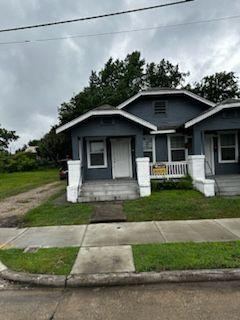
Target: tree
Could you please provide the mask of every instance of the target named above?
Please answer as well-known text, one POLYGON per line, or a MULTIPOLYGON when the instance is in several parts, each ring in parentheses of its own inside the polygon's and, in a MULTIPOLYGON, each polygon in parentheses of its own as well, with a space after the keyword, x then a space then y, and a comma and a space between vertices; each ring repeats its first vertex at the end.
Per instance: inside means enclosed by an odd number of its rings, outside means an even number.
POLYGON ((199 95, 213 102, 218 103, 231 98, 240 98, 240 92, 238 84, 238 78, 234 72, 223 72, 219 72, 209 76, 204 77, 198 84, 198 82, 194 83, 193 88, 190 84, 186 88, 199 95))
POLYGON ((153 62, 149 64, 147 64, 146 68, 146 72, 145 85, 148 87, 176 88, 183 85, 184 82, 186 77, 189 76, 189 71, 188 73, 180 72, 179 65, 174 65, 168 61, 164 59, 162 59, 159 64, 157 64, 153 62))
POLYGON ((56 134, 56 126, 53 126, 49 132, 42 138, 38 144, 38 153, 41 158, 55 162, 57 164, 60 159, 64 159, 67 155, 71 155, 71 140, 68 134, 56 134))
POLYGON ((15 131, 8 131, 7 129, 3 128, 0 127, 0 152, 7 151, 7 150, 9 146, 10 142, 15 141, 20 137, 18 136, 17 136, 15 131))
POLYGON ((188 73, 181 73, 178 65, 175 66, 168 61, 163 59, 159 64, 152 63, 145 65, 145 60, 141 58, 140 52, 136 51, 128 55, 122 60, 110 58, 102 69, 98 72, 92 71, 89 80, 89 85, 85 88, 68 102, 64 102, 59 109, 59 119, 61 124, 68 122, 82 114, 88 110, 103 104, 109 104, 116 106, 132 96, 144 88, 151 87, 174 87, 181 86, 185 79, 188 73))

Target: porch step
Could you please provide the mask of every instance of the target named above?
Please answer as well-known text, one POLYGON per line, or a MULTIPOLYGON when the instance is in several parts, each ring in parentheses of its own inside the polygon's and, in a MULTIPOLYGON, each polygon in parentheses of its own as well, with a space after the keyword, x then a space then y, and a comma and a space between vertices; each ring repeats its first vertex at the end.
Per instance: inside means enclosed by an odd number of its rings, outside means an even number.
POLYGON ((217 183, 216 188, 216 192, 224 196, 233 196, 240 195, 240 175, 229 175, 224 176, 216 176, 215 178, 217 183))
POLYGON ((92 202, 109 201, 126 200, 130 200, 139 198, 139 188, 137 182, 134 180, 99 180, 101 181, 88 182, 84 183, 82 187, 78 201, 81 202, 92 202))

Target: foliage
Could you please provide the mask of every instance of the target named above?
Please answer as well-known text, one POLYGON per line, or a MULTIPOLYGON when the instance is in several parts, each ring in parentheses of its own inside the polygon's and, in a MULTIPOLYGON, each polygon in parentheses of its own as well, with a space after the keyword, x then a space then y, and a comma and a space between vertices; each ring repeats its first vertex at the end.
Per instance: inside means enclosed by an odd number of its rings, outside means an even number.
POLYGON ((189 76, 189 73, 180 72, 179 65, 174 65, 168 61, 164 59, 162 59, 159 64, 154 63, 154 62, 147 64, 146 69, 145 82, 145 86, 148 87, 160 87, 165 88, 163 87, 172 88, 176 88, 184 83, 186 77, 189 76))
POLYGON ((172 270, 216 269, 221 268, 239 268, 240 264, 240 241, 223 243, 216 242, 214 243, 179 243, 161 244, 139 245, 133 246, 133 251, 134 261, 137 272, 142 272, 172 270))
POLYGON ((13 155, 9 155, 9 157, 6 162, 4 171, 11 172, 20 172, 36 170, 38 167, 38 162, 36 159, 35 155, 28 153, 23 152, 19 152, 13 155))
POLYGON ((221 72, 208 76, 204 77, 200 82, 196 82, 193 86, 189 85, 185 88, 207 99, 216 103, 222 102, 227 99, 236 98, 240 98, 240 92, 238 84, 238 78, 234 72, 221 72))
POLYGON ((24 253, 22 249, 18 249, 0 250, 0 258, 3 263, 12 270, 20 272, 24 272, 36 274, 64 275, 68 275, 70 272, 75 261, 79 248, 56 248, 40 249, 34 253, 24 253))
POLYGON ((152 181, 151 185, 152 187, 152 191, 167 190, 189 190, 193 189, 192 180, 190 176, 188 176, 186 177, 178 180, 172 181, 174 180, 155 181, 152 181))
POLYGON ((141 90, 141 89, 153 86, 158 87, 176 87, 181 85, 184 81, 188 73, 181 73, 177 64, 175 66, 168 61, 163 59, 159 64, 151 63, 146 65, 145 60, 141 58, 140 52, 136 51, 128 55, 122 60, 110 58, 105 65, 104 68, 97 73, 93 71, 90 77, 88 86, 83 89, 80 93, 75 96, 67 103, 63 103, 59 109, 59 118, 61 125, 73 119, 92 108, 96 107, 103 104, 108 104, 116 106, 141 90))
POLYGON ((46 159, 50 161, 52 161, 57 165, 58 165, 58 161, 62 159, 65 159, 67 155, 71 155, 71 140, 69 135, 64 133, 62 134, 56 134, 56 126, 55 126, 51 128, 51 129, 38 143, 38 154, 41 159, 46 159))
POLYGON ((8 147, 10 142, 15 141, 19 138, 16 134, 16 132, 14 131, 8 131, 7 129, 3 128, 0 127, 0 152, 6 151, 8 147))

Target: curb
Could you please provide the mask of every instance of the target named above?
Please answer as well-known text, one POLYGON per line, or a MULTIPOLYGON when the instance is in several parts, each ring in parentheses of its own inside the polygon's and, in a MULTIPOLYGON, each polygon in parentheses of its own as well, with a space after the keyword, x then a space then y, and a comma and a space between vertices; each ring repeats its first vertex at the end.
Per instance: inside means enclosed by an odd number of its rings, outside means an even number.
POLYGON ((10 270, 0 262, 0 277, 3 279, 22 284, 26 284, 34 286, 40 286, 58 288, 68 288, 91 287, 103 287, 118 286, 151 284, 172 283, 204 282, 219 281, 232 281, 240 280, 240 269, 233 269, 195 270, 175 271, 151 272, 133 273, 135 272, 127 273, 90 274, 87 274, 64 276, 32 274, 17 272, 10 270))

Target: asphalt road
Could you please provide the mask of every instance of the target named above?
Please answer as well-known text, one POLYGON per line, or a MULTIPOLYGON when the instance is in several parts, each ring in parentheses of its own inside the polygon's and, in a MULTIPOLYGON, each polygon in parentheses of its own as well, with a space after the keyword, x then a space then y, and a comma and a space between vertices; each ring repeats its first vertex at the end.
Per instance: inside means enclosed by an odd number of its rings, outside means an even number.
POLYGON ((82 320, 130 320, 134 319, 143 320, 153 319, 170 320, 206 320, 229 320, 240 319, 240 282, 183 284, 166 285, 121 287, 109 288, 82 289, 70 290, 26 288, 7 286, 0 287, 0 319, 3 320, 46 320, 71 320, 75 319, 82 320))

